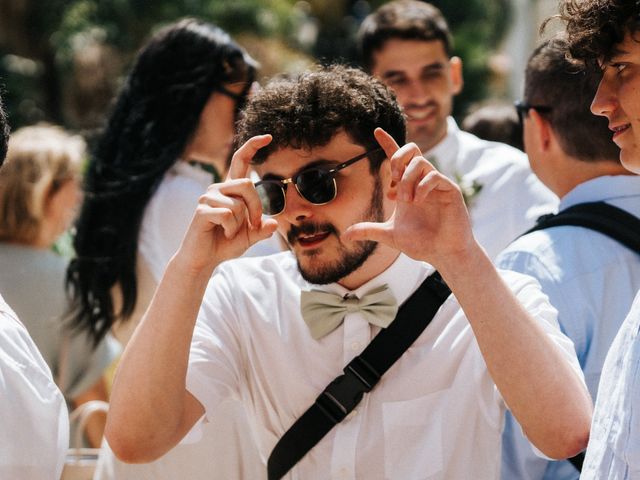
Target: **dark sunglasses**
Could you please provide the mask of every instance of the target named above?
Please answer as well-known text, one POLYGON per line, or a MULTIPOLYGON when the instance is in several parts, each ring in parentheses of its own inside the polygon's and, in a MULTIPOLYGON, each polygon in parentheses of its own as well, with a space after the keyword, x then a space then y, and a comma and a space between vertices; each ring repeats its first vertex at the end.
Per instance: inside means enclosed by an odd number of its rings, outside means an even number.
POLYGON ((524 124, 524 117, 528 115, 529 110, 533 109, 539 112, 544 113, 548 113, 552 111, 552 107, 541 105, 535 105, 527 103, 526 101, 518 100, 514 104, 518 117, 521 126, 524 124))
POLYGON ((286 205, 286 191, 288 183, 295 185, 297 192, 306 200, 315 205, 324 205, 335 199, 337 195, 337 187, 335 179, 337 172, 376 152, 383 150, 379 147, 352 158, 329 169, 325 166, 312 167, 301 171, 292 177, 285 179, 271 179, 259 181, 254 184, 262 204, 263 211, 266 215, 275 216, 283 212, 286 205))

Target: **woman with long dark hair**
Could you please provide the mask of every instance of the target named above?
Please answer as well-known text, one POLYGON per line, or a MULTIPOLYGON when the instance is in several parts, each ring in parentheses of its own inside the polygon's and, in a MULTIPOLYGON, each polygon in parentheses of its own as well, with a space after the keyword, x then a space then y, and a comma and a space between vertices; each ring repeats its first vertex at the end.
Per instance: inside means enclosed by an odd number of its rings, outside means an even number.
POLYGON ((77 256, 70 265, 67 279, 75 304, 74 317, 76 326, 88 330, 97 343, 113 326, 129 324, 132 328, 116 330, 116 335, 125 343, 147 304, 167 262, 178 246, 198 198, 210 183, 219 180, 225 171, 232 144, 235 118, 253 82, 255 63, 224 31, 210 24, 191 19, 186 19, 162 29, 141 50, 118 98, 105 130, 91 159, 86 176, 85 199, 77 225, 74 243, 77 256))
MULTIPOLYGON (((236 118, 253 82, 256 63, 222 29, 199 20, 185 19, 159 30, 140 51, 120 93, 102 136, 89 163, 85 184, 85 198, 77 224, 74 244, 76 255, 69 268, 67 281, 75 303, 74 318, 76 326, 89 330, 97 342, 111 329, 122 343, 126 343, 148 304, 167 263, 178 247, 200 197, 211 183, 220 179, 226 172, 231 152, 236 118)), ((219 415, 208 420, 200 443, 179 446, 163 458, 149 465, 126 465, 116 461, 104 447, 97 478, 208 478, 217 471, 221 478, 239 478, 257 468, 259 461, 248 435, 243 413, 232 404, 219 415)))

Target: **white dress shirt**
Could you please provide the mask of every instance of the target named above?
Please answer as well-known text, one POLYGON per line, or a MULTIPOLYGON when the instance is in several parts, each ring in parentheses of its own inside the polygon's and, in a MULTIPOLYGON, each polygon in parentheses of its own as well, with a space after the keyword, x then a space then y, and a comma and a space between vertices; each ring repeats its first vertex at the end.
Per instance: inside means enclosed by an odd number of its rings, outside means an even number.
MULTIPOLYGON (((300 314, 300 290, 310 288, 360 296, 386 283, 399 303, 403 303, 432 271, 432 267, 402 255, 383 273, 351 293, 337 284, 314 286, 302 279, 293 254, 286 252, 268 257, 235 260, 221 264, 209 283, 195 328, 187 377, 187 389, 204 405, 207 417, 215 413, 219 403, 228 398, 238 398, 247 410, 251 427, 264 462, 279 439, 352 358, 361 353, 380 328, 371 325, 357 312, 347 314, 342 325, 318 341, 313 339, 300 314)), ((505 405, 489 374, 470 326, 455 298, 447 299, 425 331, 345 420, 330 431, 298 464, 287 477, 294 479, 477 479, 490 480, 499 478, 501 437, 505 405)), ((523 304, 564 352, 567 360, 579 372, 572 343, 557 329, 556 314, 534 280, 512 272, 504 272, 505 279, 523 304)))
MULTIPOLYGON (((558 311, 558 321, 563 332, 573 341, 592 398, 596 398, 603 364, 610 346, 630 308, 636 293, 640 288, 640 256, 616 241, 601 233, 581 227, 563 226, 535 232, 520 238, 506 249, 495 261, 499 267, 530 275, 538 280, 550 301, 558 311)), ((503 479, 532 480, 536 479, 561 480, 577 479, 580 473, 568 462, 549 462, 535 456, 516 421, 507 413, 503 443, 503 479)), ((633 175, 597 177, 579 185, 562 198, 560 211, 581 203, 603 201, 620 208, 640 218, 640 177, 633 175)))
POLYGON ((451 116, 448 120, 447 135, 439 144, 425 154, 426 158, 435 159, 436 166, 443 174, 452 179, 461 178, 463 184, 471 185, 475 182, 482 189, 472 198, 468 208, 475 237, 492 259, 510 243, 522 233, 532 227, 540 215, 557 212, 558 198, 538 180, 531 170, 526 156, 523 152, 505 144, 485 141, 467 132, 461 131, 451 116))
POLYGON ((601 393, 597 398, 587 450, 581 478, 585 480, 634 480, 640 477, 640 293, 634 301, 631 309, 612 344, 605 361, 599 389, 601 393))
MULTIPOLYGON (((266 476, 253 442, 250 437, 244 411, 237 402, 229 399, 202 430, 202 435, 198 442, 180 444, 162 457, 153 462, 144 464, 126 464, 117 460, 106 442, 103 446, 95 480, 172 480, 178 478, 193 480, 259 479, 266 476)), ((192 218, 200 196, 204 194, 212 181, 212 176, 209 172, 179 160, 165 175, 161 183, 146 207, 139 237, 139 256, 150 272, 151 282, 158 284, 167 264, 179 246, 192 218)), ((266 255, 281 250, 275 234, 271 239, 256 244, 244 255, 266 255)), ((154 288, 144 285, 142 290, 152 292, 154 288)), ((143 280, 145 275, 139 275, 139 280, 143 280)))
POLYGON ((0 479, 48 480, 60 478, 68 447, 69 427, 67 408, 62 394, 54 383, 50 370, 24 327, 0 295, 0 479))

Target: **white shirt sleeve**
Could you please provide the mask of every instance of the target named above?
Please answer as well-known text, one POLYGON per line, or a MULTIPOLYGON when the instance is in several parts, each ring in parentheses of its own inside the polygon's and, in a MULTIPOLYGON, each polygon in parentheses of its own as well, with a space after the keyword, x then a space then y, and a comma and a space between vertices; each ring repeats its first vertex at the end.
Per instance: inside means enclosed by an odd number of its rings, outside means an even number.
POLYGON ((53 381, 50 370, 24 327, 0 296, 0 416, 2 420, 0 430, 0 479, 51 479, 60 477, 68 445, 69 428, 67 408, 61 393, 53 381))
POLYGON ((187 389, 198 399, 205 409, 205 416, 213 414, 220 403, 229 398, 239 398, 239 383, 242 376, 243 364, 240 343, 238 339, 238 329, 240 325, 236 318, 233 297, 231 289, 223 270, 218 269, 210 281, 199 313, 192 340, 187 377, 187 389))

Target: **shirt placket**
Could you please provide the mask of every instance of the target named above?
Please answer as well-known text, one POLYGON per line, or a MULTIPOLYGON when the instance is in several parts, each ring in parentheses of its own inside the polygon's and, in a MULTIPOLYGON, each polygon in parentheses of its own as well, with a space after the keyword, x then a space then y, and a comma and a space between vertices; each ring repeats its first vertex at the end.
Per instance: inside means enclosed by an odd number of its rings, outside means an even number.
MULTIPOLYGON (((333 448, 331 466, 331 479, 356 479, 356 451, 358 436, 361 427, 362 411, 365 407, 367 399, 366 395, 363 400, 340 424, 335 427, 336 431, 333 448)), ((344 322, 343 355, 343 365, 347 364, 364 350, 370 341, 371 337, 371 327, 359 312, 346 314, 344 322)))

